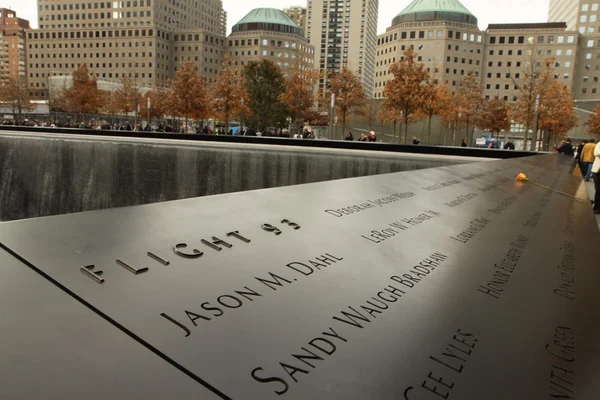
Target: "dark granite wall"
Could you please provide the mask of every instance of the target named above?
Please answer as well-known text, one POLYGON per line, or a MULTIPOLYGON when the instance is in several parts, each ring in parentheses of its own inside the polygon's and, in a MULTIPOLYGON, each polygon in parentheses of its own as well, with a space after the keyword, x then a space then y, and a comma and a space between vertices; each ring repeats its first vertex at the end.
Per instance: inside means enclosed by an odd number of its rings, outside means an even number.
POLYGON ((239 191, 282 186, 480 161, 483 159, 456 157, 331 149, 293 148, 281 146, 242 144, 225 144, 164 140, 82 137, 72 135, 0 132, 0 220, 4 221, 157 202, 239 191))

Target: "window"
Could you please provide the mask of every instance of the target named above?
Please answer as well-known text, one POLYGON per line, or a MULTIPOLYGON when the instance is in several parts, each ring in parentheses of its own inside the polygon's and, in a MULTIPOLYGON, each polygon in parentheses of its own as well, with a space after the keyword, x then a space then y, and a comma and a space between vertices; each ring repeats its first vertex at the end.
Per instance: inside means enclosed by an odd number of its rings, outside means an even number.
POLYGON ((585 12, 588 11, 588 4, 583 4, 582 7, 581 11, 585 12))
POLYGON ((524 36, 519 36, 518 39, 518 43, 520 44, 524 44, 524 36))
POLYGON ((554 36, 548 36, 547 39, 547 43, 549 44, 553 44, 554 42, 554 36))
POLYGON ((556 56, 561 56, 562 54, 562 49, 561 51, 560 49, 556 51, 556 56))
POLYGON ((587 46, 588 48, 593 47, 594 47, 594 45, 595 41, 593 40, 588 40, 587 42, 587 46))
POLYGON ((575 36, 571 36, 573 35, 569 36, 568 37, 567 43, 574 43, 575 36))
POLYGON ((495 36, 491 36, 490 39, 489 43, 491 44, 495 44, 496 42, 496 38, 495 36))
POLYGON ((592 54, 590 53, 586 53, 586 59, 590 60, 591 58, 592 60, 592 54))
POLYGON ((562 44, 564 41, 564 36, 558 36, 557 41, 557 43, 562 44))
POLYGON ((538 36, 537 39, 537 44, 544 44, 544 36, 538 36))
POLYGON ((564 80, 568 80, 569 78, 569 74, 564 74, 563 78, 564 80))
POLYGON ((587 15, 582 15, 580 18, 580 23, 584 23, 587 22, 587 15))
POLYGON ((570 50, 566 50, 566 54, 567 56, 571 56, 572 54, 572 50, 568 49, 570 50))

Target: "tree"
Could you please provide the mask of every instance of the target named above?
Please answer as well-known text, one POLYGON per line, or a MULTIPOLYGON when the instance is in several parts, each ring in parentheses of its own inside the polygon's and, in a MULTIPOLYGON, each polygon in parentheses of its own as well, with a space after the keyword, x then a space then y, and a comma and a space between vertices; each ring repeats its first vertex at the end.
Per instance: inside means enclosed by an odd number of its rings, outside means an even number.
POLYGON ((489 131, 492 133, 492 137, 498 134, 502 131, 510 131, 511 123, 509 116, 509 107, 506 101, 502 100, 496 97, 484 103, 478 125, 480 129, 489 131))
POLYGON ((377 105, 375 99, 365 99, 362 103, 357 114, 361 116, 363 122, 369 126, 369 130, 373 130, 373 126, 375 122, 379 119, 378 116, 378 110, 377 105))
POLYGON ((588 132, 592 135, 600 135, 600 105, 597 105, 594 110, 593 113, 586 122, 585 125, 588 129, 588 132))
POLYGON ((159 87, 155 88, 155 89, 147 91, 143 96, 142 100, 142 104, 147 106, 148 102, 148 99, 150 99, 150 119, 155 118, 159 120, 163 118, 168 112, 167 101, 168 93, 166 89, 159 87))
POLYGON ((461 80, 458 88, 455 93, 454 100, 457 104, 459 108, 459 121, 465 126, 468 143, 471 143, 472 140, 470 128, 474 128, 479 118, 481 109, 483 103, 482 90, 482 85, 478 82, 476 74, 472 71, 469 71, 461 80))
POLYGON ((299 60, 290 65, 284 72, 285 78, 285 90, 280 96, 280 101, 287 106, 293 124, 295 125, 299 122, 304 122, 310 117, 309 113, 313 108, 315 104, 315 94, 316 84, 320 76, 317 70, 310 68, 302 68, 299 60))
MULTIPOLYGON (((542 60, 541 55, 541 50, 531 43, 527 51, 527 57, 523 63, 524 67, 520 72, 521 79, 515 74, 510 75, 513 83, 518 89, 519 93, 517 101, 513 106, 510 115, 513 120, 518 123, 524 125, 523 149, 526 150, 529 129, 535 126, 534 116, 535 114, 536 100, 541 100, 544 93, 544 89, 553 75, 552 68, 554 61, 553 59, 542 60)), ((537 132, 533 132, 531 150, 534 151, 537 139, 537 132)))
POLYGON ((22 111, 31 111, 36 107, 32 102, 24 79, 20 76, 15 74, 16 75, 10 75, 6 81, 0 86, 0 103, 4 106, 10 108, 14 117, 18 120, 22 120, 22 111))
POLYGON ((419 115, 428 118, 428 127, 427 144, 431 145, 431 128, 433 116, 441 113, 442 108, 447 102, 449 98, 449 94, 445 86, 436 85, 432 82, 425 85, 420 110, 418 111, 419 115))
POLYGON ((335 106, 338 118, 342 119, 342 137, 348 117, 352 111, 358 110, 362 102, 365 98, 364 89, 362 84, 354 73, 350 70, 344 67, 342 71, 333 75, 331 81, 330 93, 335 95, 335 106))
POLYGON ((390 67, 390 71, 393 75, 393 79, 388 81, 384 89, 384 103, 389 103, 384 107, 395 109, 400 112, 404 123, 404 132, 402 139, 402 143, 406 143, 406 138, 408 134, 408 125, 420 118, 424 98, 427 90, 426 83, 430 78, 429 72, 425 68, 423 63, 417 61, 417 54, 411 46, 404 51, 402 60, 394 64, 390 67))
POLYGON ((188 121, 190 117, 197 118, 204 118, 208 115, 209 109, 207 98, 206 84, 205 79, 201 77, 196 73, 195 66, 192 62, 186 62, 179 65, 175 77, 171 83, 168 92, 167 101, 169 112, 175 116, 184 117, 185 121, 185 129, 189 128, 188 121))
POLYGON ((553 137, 562 137, 570 130, 574 128, 578 125, 578 119, 574 109, 574 103, 568 88, 555 79, 551 79, 545 90, 544 97, 539 109, 539 127, 543 133, 543 141, 546 149, 548 149, 553 137))
POLYGON ((131 78, 125 76, 121 78, 120 85, 113 93, 114 99, 114 104, 117 110, 121 111, 125 116, 133 111, 137 111, 137 107, 141 99, 141 95, 135 83, 131 78))
POLYGON ((282 94, 285 90, 285 79, 281 70, 275 63, 269 60, 263 60, 259 62, 254 61, 247 64, 244 68, 244 85, 248 98, 248 105, 250 112, 248 119, 249 124, 262 131, 270 127, 280 126, 284 125, 289 112, 286 106, 280 99, 282 94))
POLYGON ((87 114, 97 113, 102 106, 102 97, 97 86, 97 80, 95 76, 91 77, 86 64, 81 64, 72 74, 72 85, 69 89, 64 89, 62 95, 64 96, 67 110, 74 113, 87 114))
POLYGON ((395 142, 396 130, 397 121, 401 121, 401 116, 400 112, 398 112, 396 108, 392 107, 390 102, 385 103, 387 102, 383 101, 380 106, 377 113, 377 119, 382 123, 393 123, 393 134, 392 141, 395 142))
POLYGON ((246 94, 243 85, 243 76, 240 70, 236 67, 232 66, 228 55, 226 55, 218 75, 211 87, 211 107, 214 114, 220 120, 225 122, 227 132, 229 132, 229 123, 232 116, 239 116, 245 113, 245 102, 246 94))

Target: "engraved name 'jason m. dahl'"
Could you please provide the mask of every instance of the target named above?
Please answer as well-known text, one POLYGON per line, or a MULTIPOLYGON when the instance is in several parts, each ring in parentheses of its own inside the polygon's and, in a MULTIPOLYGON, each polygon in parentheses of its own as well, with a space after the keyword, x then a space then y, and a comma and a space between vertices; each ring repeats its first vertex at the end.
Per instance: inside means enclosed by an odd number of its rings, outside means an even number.
MULTIPOLYGON (((344 258, 335 256, 330 253, 326 253, 312 259, 300 262, 296 261, 292 262, 286 264, 287 272, 279 274, 268 272, 269 277, 253 277, 260 284, 257 291, 256 287, 244 286, 243 289, 233 290, 219 296, 214 300, 201 302, 192 309, 195 311, 184 310, 185 314, 194 327, 198 327, 198 320, 207 322, 224 315, 226 311, 241 308, 245 305, 259 298, 263 297, 263 288, 268 288, 273 291, 277 290, 296 281, 301 277, 306 277, 331 266, 344 260, 344 258)), ((186 337, 190 336, 192 332, 190 328, 165 312, 159 315, 176 326, 184 332, 186 337)))

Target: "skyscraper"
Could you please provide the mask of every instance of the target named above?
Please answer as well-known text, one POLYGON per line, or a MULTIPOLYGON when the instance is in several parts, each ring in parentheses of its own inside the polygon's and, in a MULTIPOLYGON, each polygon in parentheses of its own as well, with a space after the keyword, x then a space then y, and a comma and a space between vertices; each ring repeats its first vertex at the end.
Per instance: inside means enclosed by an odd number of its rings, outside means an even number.
POLYGON ((4 82, 10 75, 19 77, 25 83, 27 70, 26 65, 26 47, 25 43, 26 39, 24 30, 29 28, 29 21, 17 17, 16 12, 5 8, 0 8, 0 83, 4 82))
POLYGON ((300 6, 293 6, 282 9, 294 23, 300 27, 303 31, 303 35, 306 36, 306 21, 307 11, 306 7, 300 6))
MULTIPOLYGON (((307 23, 306 32, 310 42, 316 48, 316 66, 319 70, 334 73, 346 68, 355 72, 363 84, 368 97, 372 97, 374 85, 375 60, 377 37, 378 0, 308 0, 307 23)), ((327 77, 322 77, 319 83, 319 89, 324 91, 327 87, 327 77)))
POLYGON ((163 85, 174 76, 179 63, 187 61, 195 62, 198 73, 211 82, 222 62, 226 19, 221 0, 128 0, 124 1, 66 0, 56 1, 38 0, 39 28, 28 32, 28 59, 29 87, 33 97, 48 98, 49 81, 52 77, 68 76, 81 64, 86 63, 90 71, 100 79, 117 81, 126 76, 131 78, 139 85, 152 86, 163 85))
POLYGON ((567 30, 575 30, 576 26, 579 3, 582 3, 582 1, 574 0, 549 0, 549 5, 548 22, 565 22, 567 25, 567 30))

